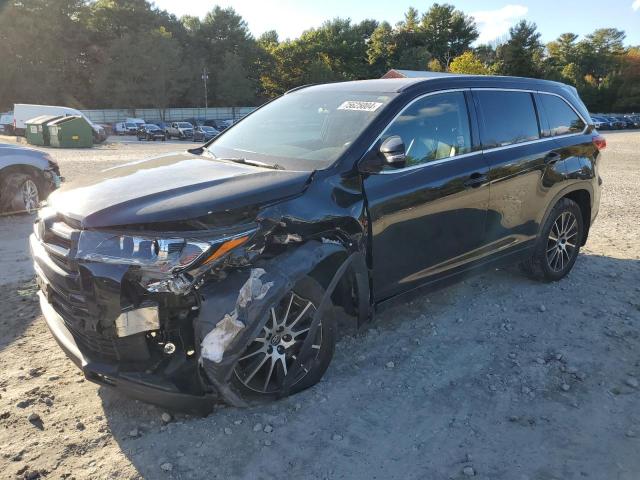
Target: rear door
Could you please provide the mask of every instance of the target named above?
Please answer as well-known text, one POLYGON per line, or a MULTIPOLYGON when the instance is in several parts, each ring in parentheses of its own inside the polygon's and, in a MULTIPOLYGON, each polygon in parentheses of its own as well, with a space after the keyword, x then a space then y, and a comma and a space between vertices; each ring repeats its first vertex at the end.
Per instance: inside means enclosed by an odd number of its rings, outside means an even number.
MULTIPOLYGON (((566 173, 568 179, 589 181, 598 176, 596 159, 597 151, 594 145, 591 131, 587 127, 587 123, 573 106, 563 97, 557 94, 538 92, 536 100, 549 136, 553 138, 557 155, 557 166, 563 168, 566 173)), ((592 195, 599 195, 598 191, 591 191, 592 195)), ((589 223, 591 219, 584 219, 585 223, 589 223)), ((599 197, 591 200, 599 201, 599 197)), ((586 187, 589 191, 593 189, 586 187)))
POLYGON ((420 285, 478 257, 484 238, 486 209, 489 201, 489 191, 486 180, 488 171, 477 143, 471 141, 478 133, 467 107, 467 98, 464 91, 450 91, 426 95, 413 101, 390 123, 381 136, 381 141, 393 135, 400 135, 405 145, 408 160, 406 168, 384 170, 380 173, 366 176, 363 181, 371 221, 374 294, 378 301, 420 285))
POLYGON ((565 177, 565 172, 554 142, 547 136, 539 120, 534 99, 534 92, 517 90, 477 89, 473 93, 477 106, 484 157, 489 168, 490 198, 487 214, 487 224, 486 238, 490 249, 495 253, 526 246, 537 236, 541 216, 565 177))

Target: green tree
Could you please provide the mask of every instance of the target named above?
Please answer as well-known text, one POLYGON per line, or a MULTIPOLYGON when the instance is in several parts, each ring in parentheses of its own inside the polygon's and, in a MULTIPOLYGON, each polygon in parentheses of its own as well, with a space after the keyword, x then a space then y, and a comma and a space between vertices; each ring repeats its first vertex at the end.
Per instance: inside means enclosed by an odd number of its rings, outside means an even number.
POLYGON ((472 51, 468 51, 453 59, 449 67, 449 71, 453 73, 483 75, 488 75, 492 73, 472 51))
POLYGON ((428 71, 439 72, 443 72, 444 70, 441 64, 436 58, 430 60, 427 64, 427 69, 428 71))
POLYGON ((622 59, 622 67, 620 76, 621 80, 621 84, 616 94, 616 99, 614 105, 615 110, 626 112, 636 112, 640 111, 640 47, 629 48, 629 50, 622 59))
POLYGON ((182 47, 162 26, 138 38, 129 32, 112 42, 107 53, 114 63, 111 67, 103 70, 103 75, 98 77, 96 83, 97 89, 104 93, 100 96, 106 100, 102 106, 115 108, 138 107, 157 108, 161 110, 177 104, 179 98, 183 92, 185 79, 188 73, 182 66, 182 47))
POLYGON ((466 15, 452 5, 434 3, 422 17, 420 28, 425 38, 425 46, 432 56, 437 59, 446 69, 453 58, 460 55, 469 49, 471 44, 477 39, 479 35, 473 18, 466 15))
POLYGON ((225 106, 234 106, 251 104, 255 98, 255 84, 249 79, 242 60, 239 55, 228 51, 224 56, 219 76, 217 96, 219 98, 218 105, 225 106))
POLYGON ((394 68, 393 61, 397 47, 394 36, 394 32, 391 26, 388 22, 381 22, 378 26, 372 33, 367 49, 367 56, 368 62, 371 67, 374 76, 379 77, 391 68, 394 68))
POLYGON ((497 48, 497 58, 501 63, 501 73, 508 75, 528 77, 539 77, 542 73, 542 61, 544 48, 540 42, 540 34, 537 30, 536 24, 522 20, 515 26, 510 29, 510 36, 508 41, 497 48))
POLYGON ((87 12, 86 6, 82 0, 25 0, 5 2, 0 15, 0 80, 0 105, 4 108, 11 108, 14 103, 61 103, 76 107, 81 107, 91 104, 90 82, 91 68, 87 61, 90 45, 88 32, 85 27, 87 12))
POLYGON ((418 10, 413 7, 409 7, 407 11, 404 16, 404 20, 398 24, 399 29, 411 32, 416 32, 419 28, 420 19, 418 10))

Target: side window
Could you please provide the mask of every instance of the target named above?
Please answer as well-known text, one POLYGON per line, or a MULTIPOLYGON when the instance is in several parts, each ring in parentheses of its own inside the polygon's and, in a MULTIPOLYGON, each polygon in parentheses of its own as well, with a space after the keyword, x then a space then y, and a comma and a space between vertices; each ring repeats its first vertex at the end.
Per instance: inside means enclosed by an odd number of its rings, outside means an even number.
POLYGON ((474 93, 479 103, 480 110, 484 125, 482 142, 484 148, 491 148, 510 145, 533 140, 540 138, 538 122, 532 96, 527 92, 522 92, 481 90, 474 93))
POLYGON ((550 126, 551 136, 556 136, 581 132, 585 129, 585 124, 572 108, 562 99, 554 95, 544 94, 540 94, 541 102, 548 119, 550 126))
POLYGON ((418 100, 407 107, 387 128, 382 136, 383 140, 394 135, 400 136, 404 142, 407 156, 407 166, 415 165, 471 152, 471 143, 469 119, 465 98, 463 92, 451 92, 431 95, 418 100))

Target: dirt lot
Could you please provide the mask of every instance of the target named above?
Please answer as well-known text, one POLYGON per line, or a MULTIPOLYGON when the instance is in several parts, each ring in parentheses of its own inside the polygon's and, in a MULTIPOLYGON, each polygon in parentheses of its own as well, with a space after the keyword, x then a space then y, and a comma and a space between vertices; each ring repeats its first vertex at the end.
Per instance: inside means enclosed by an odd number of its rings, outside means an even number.
MULTIPOLYGON (((161 409, 126 399, 114 391, 85 382, 52 339, 36 307, 25 245, 30 220, 16 217, 0 219, 0 473, 5 478, 271 478, 388 478, 541 480, 594 479, 638 480, 640 469, 640 132, 607 134, 609 146, 601 170, 605 182, 600 215, 571 276, 557 284, 531 282, 513 270, 489 272, 380 314, 371 328, 339 343, 332 365, 320 385, 291 398, 264 407, 248 409, 220 408, 206 418, 177 415, 168 418, 161 409)), ((90 151, 52 151, 67 179, 176 146, 167 144, 106 145, 90 151)))

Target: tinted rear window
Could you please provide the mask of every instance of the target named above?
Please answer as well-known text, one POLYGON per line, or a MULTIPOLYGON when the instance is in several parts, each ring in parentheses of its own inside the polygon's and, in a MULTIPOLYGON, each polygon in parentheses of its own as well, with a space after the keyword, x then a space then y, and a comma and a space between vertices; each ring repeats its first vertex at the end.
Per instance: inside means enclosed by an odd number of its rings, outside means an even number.
POLYGON ((572 108, 561 98, 553 95, 543 94, 540 97, 543 108, 547 116, 549 123, 551 135, 555 136, 581 132, 585 129, 585 124, 572 108))
POLYGON ((483 148, 490 148, 503 146, 539 139, 539 130, 537 118, 531 94, 526 92, 496 91, 476 91, 475 94, 478 99, 481 112, 484 121, 483 148))

